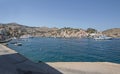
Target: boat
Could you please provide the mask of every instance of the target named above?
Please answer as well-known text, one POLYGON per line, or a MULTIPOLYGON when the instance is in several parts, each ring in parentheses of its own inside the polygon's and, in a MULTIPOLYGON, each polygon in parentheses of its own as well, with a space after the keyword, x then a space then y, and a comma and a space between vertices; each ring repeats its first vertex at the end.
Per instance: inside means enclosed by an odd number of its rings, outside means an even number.
POLYGON ((14 40, 9 43, 12 44, 13 44, 17 46, 22 46, 22 43, 21 43, 16 40, 14 40))
POLYGON ((22 43, 15 43, 14 45, 18 46, 22 46, 22 43))
POLYGON ((112 37, 108 37, 103 35, 102 36, 94 37, 95 40, 109 40, 114 39, 112 37))
POLYGON ((0 43, 6 43, 12 40, 10 37, 9 39, 1 40, 0 39, 0 43))

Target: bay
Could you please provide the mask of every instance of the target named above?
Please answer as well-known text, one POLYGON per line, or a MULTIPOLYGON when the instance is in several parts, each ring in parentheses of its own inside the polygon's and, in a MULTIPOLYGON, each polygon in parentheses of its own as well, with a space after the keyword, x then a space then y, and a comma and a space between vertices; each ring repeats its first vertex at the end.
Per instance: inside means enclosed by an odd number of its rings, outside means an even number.
POLYGON ((41 61, 46 62, 107 62, 120 63, 120 39, 106 40, 97 41, 92 39, 82 38, 83 39, 75 38, 37 38, 36 36, 36 38, 20 40, 16 40, 21 43, 22 43, 22 46, 16 46, 13 44, 9 43, 8 47, 14 50, 15 50, 29 59, 35 62, 41 61))

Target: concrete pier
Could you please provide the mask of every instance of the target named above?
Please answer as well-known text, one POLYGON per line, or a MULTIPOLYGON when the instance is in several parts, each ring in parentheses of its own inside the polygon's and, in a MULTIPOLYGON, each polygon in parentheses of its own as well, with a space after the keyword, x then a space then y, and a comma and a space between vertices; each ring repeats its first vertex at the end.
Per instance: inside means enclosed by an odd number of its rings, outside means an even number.
POLYGON ((10 49, 11 48, 7 48, 7 47, 0 44, 0 74, 63 74, 57 70, 51 66, 50 66, 47 64, 43 62, 37 63, 35 63, 26 58, 15 51, 10 49))
POLYGON ((45 63, 46 62, 35 63, 26 58, 17 52, 0 44, 0 74, 120 74, 120 64, 111 63, 105 62, 57 62, 49 63, 51 62, 45 63))

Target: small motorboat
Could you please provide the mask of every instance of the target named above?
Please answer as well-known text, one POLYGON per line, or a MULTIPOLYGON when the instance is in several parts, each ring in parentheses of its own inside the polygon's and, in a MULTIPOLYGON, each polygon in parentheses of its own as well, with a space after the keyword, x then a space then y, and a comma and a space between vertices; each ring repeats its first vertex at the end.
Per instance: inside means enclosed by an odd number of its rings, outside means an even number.
POLYGON ((22 43, 15 43, 14 45, 18 46, 22 46, 22 43))

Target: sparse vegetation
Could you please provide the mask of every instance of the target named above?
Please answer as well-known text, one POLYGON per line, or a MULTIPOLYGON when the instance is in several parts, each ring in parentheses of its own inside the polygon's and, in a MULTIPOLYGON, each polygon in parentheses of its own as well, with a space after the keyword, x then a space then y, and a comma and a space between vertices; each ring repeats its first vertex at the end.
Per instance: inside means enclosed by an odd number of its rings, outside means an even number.
POLYGON ((120 39, 120 28, 112 28, 114 29, 110 29, 103 31, 103 35, 104 34, 111 37, 116 37, 114 38, 119 37, 120 39))
POLYGON ((86 32, 89 33, 96 33, 97 31, 97 30, 92 28, 88 28, 86 32))

